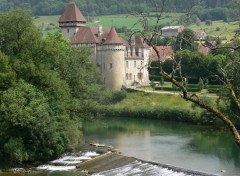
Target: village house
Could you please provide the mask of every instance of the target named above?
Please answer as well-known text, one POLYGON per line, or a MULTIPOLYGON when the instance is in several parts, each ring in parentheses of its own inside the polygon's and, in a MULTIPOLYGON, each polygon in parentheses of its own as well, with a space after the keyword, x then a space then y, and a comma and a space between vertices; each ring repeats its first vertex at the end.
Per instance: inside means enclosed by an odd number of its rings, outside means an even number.
MULTIPOLYGON (((160 57, 160 61, 170 60, 173 59, 174 54, 174 50, 172 46, 157 46, 155 47, 158 52, 160 57)), ((156 52, 152 47, 151 49, 150 56, 150 60, 153 61, 159 61, 159 59, 156 52)))
POLYGON ((213 49, 215 46, 216 48, 216 41, 203 41, 205 42, 200 42, 198 47, 198 51, 203 54, 208 54, 212 48, 213 49))
POLYGON ((175 37, 181 32, 184 30, 184 26, 182 25, 178 25, 180 26, 166 26, 161 29, 161 33, 163 37, 175 37))
POLYGON ((90 27, 86 25, 87 20, 83 15, 80 10, 75 3, 70 3, 59 20, 59 25, 63 34, 65 38, 70 40, 72 45, 75 46, 86 47, 91 48, 93 52, 92 57, 93 60, 96 64, 102 77, 103 82, 107 88, 115 90, 120 90, 123 86, 127 87, 132 86, 148 84, 149 80, 148 66, 150 54, 150 48, 144 41, 140 36, 134 36, 131 38, 131 42, 127 42, 119 36, 114 27, 110 29, 100 26, 94 27, 90 27))
POLYGON ((197 40, 205 40, 207 36, 207 34, 204 30, 200 29, 200 30, 195 31, 195 35, 197 40))

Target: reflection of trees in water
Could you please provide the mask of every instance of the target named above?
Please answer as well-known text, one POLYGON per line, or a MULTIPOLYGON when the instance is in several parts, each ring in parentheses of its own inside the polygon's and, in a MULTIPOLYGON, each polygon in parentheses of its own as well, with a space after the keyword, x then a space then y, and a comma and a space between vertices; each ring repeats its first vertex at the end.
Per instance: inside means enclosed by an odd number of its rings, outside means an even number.
POLYGON ((143 119, 121 118, 108 118, 106 119, 97 120, 88 124, 83 125, 85 134, 90 135, 95 135, 107 137, 116 138, 121 133, 135 134, 136 132, 143 133, 147 130, 151 132, 151 134, 176 135, 187 135, 185 136, 191 135, 192 139, 187 148, 191 148, 193 150, 197 153, 208 155, 212 155, 218 157, 221 161, 234 162, 235 166, 240 167, 240 151, 236 144, 234 143, 231 135, 223 131, 212 130, 204 127, 188 125, 180 123, 172 122, 167 122, 156 120, 143 119))
POLYGON ((234 144, 234 141, 231 135, 224 132, 215 131, 209 132, 211 131, 205 131, 203 132, 199 132, 195 134, 194 133, 194 137, 189 144, 189 148, 190 147, 195 151, 202 154, 209 155, 213 155, 219 158, 220 160, 228 162, 232 162, 233 161, 235 166, 240 167, 240 152, 239 148, 235 142, 234 144))

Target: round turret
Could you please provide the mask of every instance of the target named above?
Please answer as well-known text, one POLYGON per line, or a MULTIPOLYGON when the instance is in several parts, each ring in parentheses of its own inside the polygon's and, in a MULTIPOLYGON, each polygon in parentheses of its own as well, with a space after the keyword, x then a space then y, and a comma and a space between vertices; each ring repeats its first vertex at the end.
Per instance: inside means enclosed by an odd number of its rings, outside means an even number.
POLYGON ((103 80, 106 86, 107 87, 114 90, 120 90, 124 84, 125 76, 124 58, 124 54, 125 48, 122 41, 118 35, 114 27, 112 27, 106 39, 106 40, 101 47, 103 56, 102 64, 103 64, 102 72, 103 80))

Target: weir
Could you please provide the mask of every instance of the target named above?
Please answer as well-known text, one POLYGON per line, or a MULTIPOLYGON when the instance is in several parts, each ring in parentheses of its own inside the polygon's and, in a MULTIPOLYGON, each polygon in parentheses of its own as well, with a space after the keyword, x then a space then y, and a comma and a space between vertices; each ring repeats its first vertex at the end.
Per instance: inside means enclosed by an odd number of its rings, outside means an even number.
POLYGON ((132 157, 125 156, 115 152, 114 153, 110 152, 109 152, 79 164, 77 166, 78 169, 88 171, 88 174, 95 176, 100 176, 123 175, 143 175, 160 176, 158 175, 165 176, 216 176, 216 175, 204 173, 197 171, 190 170, 173 166, 167 165, 162 164, 149 161, 142 160, 132 157))

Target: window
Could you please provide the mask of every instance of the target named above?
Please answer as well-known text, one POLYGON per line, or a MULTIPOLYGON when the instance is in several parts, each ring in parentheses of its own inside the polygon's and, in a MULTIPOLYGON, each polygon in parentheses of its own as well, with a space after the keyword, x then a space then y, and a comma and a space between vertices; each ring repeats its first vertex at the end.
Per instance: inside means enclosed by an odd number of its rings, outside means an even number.
POLYGON ((128 80, 129 79, 128 74, 127 72, 126 74, 126 80, 128 80))
POLYGON ((114 68, 113 67, 113 64, 111 62, 110 64, 110 69, 114 68))
POLYGON ((129 68, 129 64, 127 60, 126 63, 126 68, 129 68))
POLYGON ((143 78, 143 74, 142 73, 138 73, 138 79, 142 79, 143 78))
POLYGON ((130 72, 129 77, 129 79, 132 80, 132 74, 130 72))
POLYGON ((137 64, 135 60, 134 63, 134 67, 137 67, 137 64))
POLYGON ((67 29, 67 33, 69 33, 69 29, 67 29))

